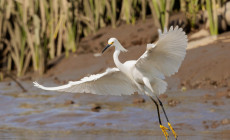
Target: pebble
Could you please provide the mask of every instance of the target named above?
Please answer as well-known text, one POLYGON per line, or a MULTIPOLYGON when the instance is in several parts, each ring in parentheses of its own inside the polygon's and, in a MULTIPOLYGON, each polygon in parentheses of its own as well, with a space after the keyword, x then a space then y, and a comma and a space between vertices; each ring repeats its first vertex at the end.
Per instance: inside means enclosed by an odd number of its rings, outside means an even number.
POLYGON ((228 118, 224 119, 221 121, 221 124, 225 125, 230 124, 230 119, 226 119, 228 118))
POLYGON ((212 104, 216 106, 223 105, 224 105, 224 102, 220 101, 213 101, 213 103, 212 104))
POLYGON ((221 124, 217 122, 219 121, 214 121, 213 123, 212 121, 211 128, 216 128, 221 124))
POLYGON ((66 100, 64 104, 67 105, 75 104, 76 103, 72 100, 66 100))
POLYGON ((93 104, 91 110, 91 111, 95 112, 99 112, 101 110, 101 106, 96 104, 93 104))
POLYGON ((143 98, 136 98, 138 99, 134 99, 133 102, 135 104, 145 103, 145 99, 143 98))
POLYGON ((230 91, 226 96, 226 98, 230 98, 230 91))
POLYGON ((171 100, 168 101, 168 105, 172 107, 173 107, 180 103, 180 101, 171 99, 171 100))

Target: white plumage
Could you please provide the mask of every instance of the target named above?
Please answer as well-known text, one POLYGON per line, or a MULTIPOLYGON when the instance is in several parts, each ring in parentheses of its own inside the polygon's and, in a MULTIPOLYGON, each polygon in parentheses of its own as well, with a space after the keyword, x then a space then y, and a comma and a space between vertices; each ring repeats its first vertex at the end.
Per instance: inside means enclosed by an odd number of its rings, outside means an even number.
POLYGON ((159 39, 156 44, 152 44, 152 47, 148 47, 147 51, 137 60, 136 65, 137 69, 141 71, 142 73, 148 77, 151 76, 162 78, 164 74, 166 76, 170 76, 178 71, 179 68, 183 59, 184 59, 186 53, 187 41, 187 37, 180 27, 180 29, 178 29, 178 25, 173 31, 172 25, 168 33, 166 31, 162 34, 160 34, 159 39))
POLYGON ((163 33, 159 30, 159 39, 156 44, 148 44, 146 52, 137 60, 128 61, 122 64, 119 60, 118 57, 121 51, 123 52, 127 51, 119 42, 116 38, 109 39, 107 47, 103 51, 112 46, 116 47, 113 55, 114 61, 118 68, 109 68, 103 73, 89 76, 84 78, 79 81, 72 82, 72 81, 65 85, 56 87, 45 87, 34 81, 34 86, 46 90, 52 90, 68 92, 83 93, 89 93, 101 95, 130 95, 137 91, 139 94, 143 94, 154 95, 161 94, 165 92, 167 87, 167 83, 163 80, 166 76, 170 76, 177 72, 184 58, 186 53, 187 41, 187 37, 181 28, 175 27, 176 28, 171 27, 168 32, 166 29, 163 33))
POLYGON ((54 90, 66 92, 83 93, 89 93, 101 95, 106 95, 110 94, 115 95, 130 95, 134 93, 138 89, 134 89, 132 84, 130 83, 128 78, 123 78, 126 77, 118 68, 108 68, 105 72, 100 74, 92 75, 91 76, 82 78, 80 81, 69 81, 69 83, 65 85, 56 87, 45 87, 41 85, 40 85, 36 82, 33 84, 39 88, 46 90, 54 90))

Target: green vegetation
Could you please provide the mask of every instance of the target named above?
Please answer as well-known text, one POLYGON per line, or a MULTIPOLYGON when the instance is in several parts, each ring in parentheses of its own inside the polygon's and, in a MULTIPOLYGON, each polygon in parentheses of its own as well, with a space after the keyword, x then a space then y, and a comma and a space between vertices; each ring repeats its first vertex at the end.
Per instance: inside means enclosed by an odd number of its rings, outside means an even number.
POLYGON ((167 27, 169 23, 169 14, 172 10, 174 4, 174 0, 151 0, 150 2, 149 0, 149 5, 150 5, 154 6, 151 9, 152 14, 153 12, 153 17, 158 19, 157 21, 158 23, 156 24, 160 25, 161 29, 164 29, 164 27, 167 27))
MULTIPOLYGON (((128 24, 135 24, 136 20, 139 19, 145 21, 147 15, 151 13, 155 21, 155 25, 160 28, 168 27, 170 14, 171 14, 173 10, 185 12, 188 16, 188 19, 191 23, 192 27, 194 27, 197 13, 201 10, 207 9, 208 13, 208 18, 210 25, 210 30, 211 34, 217 34, 218 32, 217 17, 216 8, 225 2, 225 0, 185 0, 187 1, 179 0, 103 0, 26 0, 0 0, 0 70, 9 71, 15 70, 18 76, 25 74, 30 69, 41 74, 43 74, 47 68, 48 62, 63 54, 67 57, 70 52, 75 52, 78 48, 80 39, 90 34, 94 33, 101 28, 110 25, 115 29, 121 21, 125 21, 128 24), (180 9, 174 9, 176 2, 180 4, 180 9)), ((1 80, 4 74, 0 71, 0 78, 1 80)))
POLYGON ((185 9, 188 9, 186 13, 187 13, 187 16, 192 28, 194 28, 196 23, 196 18, 197 14, 201 8, 198 3, 200 1, 198 0, 188 0, 188 8, 185 9))
POLYGON ((210 33, 213 35, 217 35, 218 33, 218 22, 217 11, 217 7, 216 0, 206 0, 206 8, 208 12, 209 23, 210 33))

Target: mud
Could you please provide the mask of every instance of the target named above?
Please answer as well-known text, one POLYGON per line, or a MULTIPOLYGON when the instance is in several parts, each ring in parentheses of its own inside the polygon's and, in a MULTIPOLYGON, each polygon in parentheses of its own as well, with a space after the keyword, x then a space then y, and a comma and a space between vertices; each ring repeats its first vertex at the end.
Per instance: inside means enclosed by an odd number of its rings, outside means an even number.
MULTIPOLYGON (((0 135, 1 139, 17 138, 18 139, 41 139, 101 139, 164 139, 158 125, 157 114, 154 104, 145 96, 134 95, 130 96, 99 96, 88 94, 77 94, 77 98, 75 94, 65 94, 53 92, 40 91, 34 88, 30 88, 30 92, 24 93, 17 92, 18 87, 1 89, 0 108, 0 135), (17 97, 12 93, 17 93, 17 97)), ((169 118, 176 131, 181 139, 229 139, 230 114, 229 109, 230 99, 224 97, 214 98, 214 97, 225 90, 219 89, 211 90, 193 89, 185 92, 171 90, 167 91, 167 98, 161 97, 169 118), (218 101, 218 105, 212 104, 218 101), (204 96, 207 92, 209 96, 204 96)), ((1 88, 6 87, 7 82, 2 82, 0 85, 1 88)), ((30 86, 30 83, 25 82, 24 85, 30 86)), ((164 124, 167 126, 165 119, 163 119, 164 124)), ((173 137, 170 131, 171 140, 173 137)), ((45 83, 50 81, 46 79, 45 83)), ((163 113, 161 118, 164 118, 163 113)))
MULTIPOLYGON (((83 140, 92 139, 98 140, 105 139, 142 140, 155 139, 165 139, 159 127, 156 108, 148 97, 135 94, 131 96, 99 96, 90 94, 64 93, 44 91, 33 87, 32 81, 36 79, 40 83, 49 86, 61 85, 70 80, 78 80, 86 75, 102 72, 108 67, 113 67, 114 65, 112 58, 113 49, 108 50, 102 57, 94 54, 100 52, 102 45, 95 48, 88 48, 89 53, 83 54, 71 54, 69 58, 64 58, 53 67, 43 76, 30 75, 20 79, 21 84, 27 89, 27 92, 22 92, 20 88, 12 81, 5 81, 0 83, 0 139, 37 139, 41 140, 52 139, 58 140, 67 139, 65 140, 79 139, 83 140)), ((230 113, 229 109, 230 101, 230 58, 229 60, 230 50, 229 45, 230 33, 226 33, 219 36, 214 43, 188 50, 187 55, 177 75, 166 79, 169 85, 166 93, 160 96, 172 125, 180 137, 177 139, 190 140, 213 140, 217 139, 226 140, 230 138, 230 113)), ((96 42, 96 44, 105 43, 110 34, 116 37, 122 32, 124 32, 123 36, 130 36, 123 39, 124 46, 128 46, 129 52, 121 54, 120 58, 122 62, 140 57, 145 50, 145 44, 157 39, 154 34, 148 38, 144 35, 148 28, 153 28, 148 21, 143 25, 138 23, 135 27, 131 27, 126 26, 116 29, 110 31, 105 28, 84 40, 91 40, 88 45, 92 45, 92 42, 96 42), (139 34, 136 37, 128 35, 129 29, 133 35, 139 34), (140 39, 143 34, 144 40, 140 39), (137 41, 133 43, 131 42, 136 39, 137 41)), ((162 112, 161 113, 164 125, 168 126, 162 112)), ((173 139, 173 135, 169 131, 170 139, 173 139)))

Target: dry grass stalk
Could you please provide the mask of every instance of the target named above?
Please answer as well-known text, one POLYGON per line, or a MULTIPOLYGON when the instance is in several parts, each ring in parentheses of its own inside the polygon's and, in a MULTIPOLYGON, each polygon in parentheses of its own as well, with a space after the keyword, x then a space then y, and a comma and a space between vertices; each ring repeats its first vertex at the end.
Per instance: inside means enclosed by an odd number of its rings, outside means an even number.
MULTIPOLYGON (((45 72, 49 61, 50 61, 64 53, 68 56, 70 52, 75 52, 79 44, 80 38, 96 32, 99 29, 110 24, 115 28, 120 21, 124 21, 128 24, 135 24, 136 18, 142 18, 143 22, 146 18, 147 12, 147 7, 149 7, 154 18, 156 19, 154 24, 160 28, 168 27, 168 20, 174 4, 174 0, 95 0, 59 0, 55 1, 51 0, 0 0, 0 58, 4 58, 0 62, 0 69, 12 70, 16 70, 18 76, 25 74, 30 66, 33 70, 41 74, 45 72)), ((215 9, 217 4, 222 5, 226 0, 219 1, 211 0, 194 0, 194 4, 206 2, 206 7, 209 14, 210 28, 211 34, 217 34, 217 18, 215 9)), ((185 9, 191 3, 187 1, 185 2, 180 0, 181 4, 181 11, 185 11, 185 9)))

